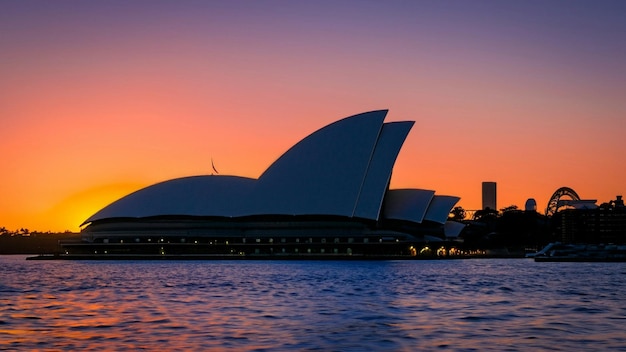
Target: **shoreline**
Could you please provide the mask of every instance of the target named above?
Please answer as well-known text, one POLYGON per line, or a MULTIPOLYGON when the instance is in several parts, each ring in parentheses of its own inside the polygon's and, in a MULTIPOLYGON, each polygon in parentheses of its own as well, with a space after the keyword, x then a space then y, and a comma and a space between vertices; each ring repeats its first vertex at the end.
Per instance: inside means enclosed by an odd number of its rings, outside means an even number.
POLYGON ((528 259, 522 256, 514 255, 504 256, 500 255, 448 256, 419 256, 397 255, 362 255, 358 254, 350 255, 335 255, 331 254, 323 255, 316 254, 282 255, 278 254, 270 255, 256 255, 252 254, 248 255, 228 254, 166 254, 162 255, 158 254, 72 254, 68 255, 64 254, 40 254, 26 257, 26 260, 117 260, 208 260, 212 261, 229 260, 261 260, 284 261, 312 260, 321 261, 328 260, 343 261, 366 260, 364 261, 375 260, 452 260, 475 259, 528 259))

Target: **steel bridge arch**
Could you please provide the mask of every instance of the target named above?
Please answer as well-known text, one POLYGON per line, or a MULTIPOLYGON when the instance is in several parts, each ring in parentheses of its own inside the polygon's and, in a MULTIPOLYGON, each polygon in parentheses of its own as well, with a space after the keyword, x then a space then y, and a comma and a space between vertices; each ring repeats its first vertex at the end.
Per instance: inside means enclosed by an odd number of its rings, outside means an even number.
POLYGON ((545 214, 547 216, 551 216, 555 214, 559 210, 560 206, 559 202, 562 197, 566 196, 576 201, 581 199, 576 192, 572 189, 568 187, 562 187, 557 189, 551 197, 548 203, 545 214))

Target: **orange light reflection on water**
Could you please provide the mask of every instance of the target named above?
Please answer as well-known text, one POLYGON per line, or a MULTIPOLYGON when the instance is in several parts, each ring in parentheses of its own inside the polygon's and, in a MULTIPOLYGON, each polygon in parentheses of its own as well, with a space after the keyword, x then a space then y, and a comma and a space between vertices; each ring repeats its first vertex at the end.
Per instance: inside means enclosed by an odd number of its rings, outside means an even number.
MULTIPOLYGON (((107 341, 112 341, 111 350, 128 349, 154 349, 161 345, 173 350, 193 350, 208 348, 221 348, 244 343, 247 350, 270 349, 279 344, 297 343, 289 333, 281 334, 280 330, 274 331, 270 337, 259 333, 264 327, 263 321, 285 317, 287 307, 276 308, 271 302, 272 298, 265 299, 262 294, 256 301, 244 301, 225 295, 206 301, 192 295, 176 294, 177 287, 168 287, 160 294, 143 292, 141 287, 132 287, 121 295, 131 299, 117 300, 106 295, 108 289, 76 290, 81 288, 71 287, 57 296, 33 294, 16 296, 11 304, 16 308, 7 317, 13 321, 21 321, 20 329, 0 328, 1 346, 22 345, 35 346, 39 345, 71 350, 84 346, 96 346, 107 351, 107 341)), ((129 289, 119 287, 122 292, 129 289)))

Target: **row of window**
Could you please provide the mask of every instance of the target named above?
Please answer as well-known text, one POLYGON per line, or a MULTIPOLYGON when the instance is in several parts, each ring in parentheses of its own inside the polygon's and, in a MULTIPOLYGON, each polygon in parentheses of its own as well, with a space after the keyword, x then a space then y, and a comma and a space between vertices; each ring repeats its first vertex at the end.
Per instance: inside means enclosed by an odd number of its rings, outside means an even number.
MULTIPOLYGON (((324 244, 327 243, 331 243, 331 239, 321 238, 315 238, 311 237, 302 239, 298 238, 288 240, 287 238, 280 238, 277 242, 272 238, 260 238, 258 237, 253 239, 243 238, 238 239, 232 238, 228 240, 224 239, 198 239, 188 240, 185 238, 169 238, 165 237, 153 238, 140 238, 138 237, 133 239, 112 239, 106 238, 102 239, 102 243, 187 243, 192 243, 196 244, 200 243, 213 245, 214 244, 223 244, 227 245, 231 244, 240 243, 246 244, 247 243, 267 244, 280 243, 303 243, 307 244, 318 243, 324 244)), ((370 243, 370 238, 366 237, 356 239, 352 237, 345 239, 337 237, 332 239, 332 243, 370 243)), ((373 240, 372 243, 394 242, 396 243, 400 241, 398 238, 386 237, 382 237, 373 240)))

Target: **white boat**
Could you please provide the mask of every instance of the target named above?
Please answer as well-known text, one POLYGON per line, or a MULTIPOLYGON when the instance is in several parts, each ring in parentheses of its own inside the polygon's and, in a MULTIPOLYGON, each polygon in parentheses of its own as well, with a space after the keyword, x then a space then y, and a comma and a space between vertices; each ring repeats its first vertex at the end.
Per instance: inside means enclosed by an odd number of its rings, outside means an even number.
POLYGON ((535 253, 529 254, 526 256, 532 258, 537 262, 626 262, 626 245, 602 244, 567 244, 556 242, 549 244, 541 250, 535 253))

